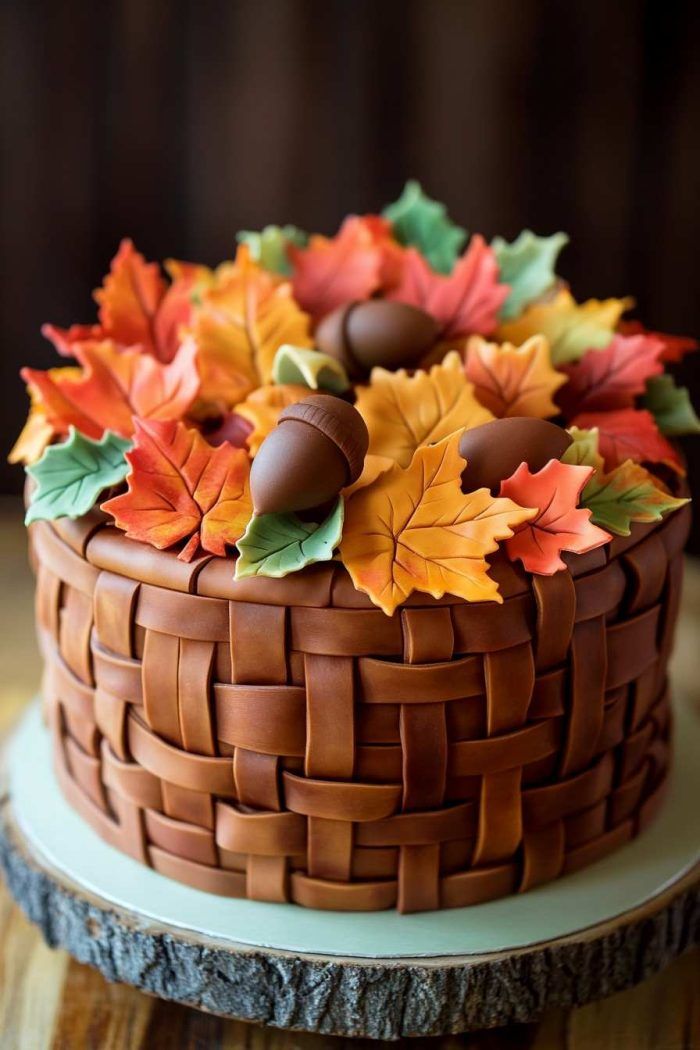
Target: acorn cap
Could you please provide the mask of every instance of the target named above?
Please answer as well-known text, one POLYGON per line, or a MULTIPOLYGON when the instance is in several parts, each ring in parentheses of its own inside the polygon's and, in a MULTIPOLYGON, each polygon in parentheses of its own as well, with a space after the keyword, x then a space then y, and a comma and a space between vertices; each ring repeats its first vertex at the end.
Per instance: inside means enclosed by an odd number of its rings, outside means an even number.
POLYGON ((330 395, 317 394, 284 408, 278 420, 278 426, 289 420, 295 420, 309 425, 322 433, 335 444, 346 460, 348 477, 346 484, 352 484, 361 474, 369 444, 369 437, 366 425, 362 417, 354 407, 341 399, 330 395))

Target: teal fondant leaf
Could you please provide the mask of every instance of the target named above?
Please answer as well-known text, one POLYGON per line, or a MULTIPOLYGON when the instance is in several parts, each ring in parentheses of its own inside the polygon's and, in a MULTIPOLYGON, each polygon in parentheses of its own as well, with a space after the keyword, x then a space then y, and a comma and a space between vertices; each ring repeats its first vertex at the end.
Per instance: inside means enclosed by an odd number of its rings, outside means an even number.
POLYGON ((285 275, 291 275, 291 265, 288 258, 287 248, 290 244, 299 247, 305 247, 308 241, 308 234, 292 225, 286 225, 282 227, 275 225, 268 225, 260 232, 243 230, 237 233, 236 238, 239 243, 244 243, 249 246, 252 258, 266 270, 285 275))
POLYGON ((330 560, 341 539, 344 514, 344 502, 339 498, 331 512, 321 524, 304 522, 293 514, 270 514, 253 516, 243 536, 238 542, 239 557, 236 562, 235 578, 239 579, 253 576, 282 577, 317 562, 330 560))
POLYGON ((510 244, 500 237, 493 238, 492 245, 499 267, 501 281, 510 286, 510 292, 498 315, 504 320, 512 319, 553 285, 556 277, 555 268, 558 255, 569 240, 567 235, 560 232, 548 237, 540 237, 526 229, 510 244))
POLYGON ((107 430, 99 441, 86 437, 71 426, 69 437, 65 442, 47 447, 39 461, 26 470, 36 484, 25 518, 26 525, 39 519, 52 520, 62 517, 78 518, 92 507, 103 490, 122 481, 129 469, 125 454, 132 446, 132 442, 107 430))
POLYGON ((667 373, 647 379, 644 406, 652 413, 661 432, 668 436, 679 436, 685 434, 700 433, 700 421, 692 405, 688 389, 676 386, 673 376, 667 373))
POLYGON ((453 223, 448 217, 445 205, 426 196, 417 180, 408 180, 398 200, 384 208, 382 215, 391 222, 394 237, 403 245, 417 248, 436 272, 447 274, 451 272, 467 236, 467 231, 453 223))
POLYGON ((326 354, 316 350, 284 344, 276 352, 272 367, 272 378, 276 384, 293 384, 304 385, 314 390, 323 389, 338 394, 347 390, 350 385, 345 369, 340 362, 326 354))

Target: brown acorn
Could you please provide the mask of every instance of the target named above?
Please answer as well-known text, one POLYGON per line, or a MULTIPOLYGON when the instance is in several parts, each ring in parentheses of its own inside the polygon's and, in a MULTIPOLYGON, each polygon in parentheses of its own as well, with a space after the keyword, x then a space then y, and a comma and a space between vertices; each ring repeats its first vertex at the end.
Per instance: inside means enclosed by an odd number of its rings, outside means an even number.
POLYGON ((256 514, 295 512, 317 507, 334 498, 342 488, 356 480, 362 471, 370 438, 364 420, 351 404, 330 395, 316 394, 286 408, 280 415, 277 426, 264 440, 252 464, 250 479, 251 491, 256 514))
POLYGON ((564 429, 548 421, 529 417, 507 417, 494 420, 464 432, 459 442, 459 454, 468 461, 462 475, 462 489, 467 492, 486 487, 497 495, 501 482, 511 476, 524 461, 533 473, 539 471, 551 459, 559 460, 573 440, 564 429))
POLYGON ((324 318, 316 329, 315 340, 317 348, 340 361, 351 379, 360 380, 367 377, 373 367, 378 366, 391 370, 414 365, 425 355, 437 339, 438 327, 434 319, 422 310, 404 303, 376 299, 343 305, 324 318))

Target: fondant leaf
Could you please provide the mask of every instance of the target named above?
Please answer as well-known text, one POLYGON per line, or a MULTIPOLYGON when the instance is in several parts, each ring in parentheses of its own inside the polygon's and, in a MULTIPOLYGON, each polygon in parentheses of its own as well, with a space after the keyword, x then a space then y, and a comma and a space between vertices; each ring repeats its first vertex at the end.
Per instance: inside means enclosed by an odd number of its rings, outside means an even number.
POLYGON ((306 385, 292 384, 270 384, 258 388, 250 393, 247 399, 237 406, 236 412, 253 427, 247 438, 247 445, 252 455, 256 455, 264 439, 275 427, 283 409, 304 399, 309 395, 309 389, 306 385))
POLYGON ((416 249, 410 248, 405 251, 401 281, 387 293, 387 298, 418 307, 431 314, 440 326, 440 338, 445 342, 470 334, 489 335, 495 330, 498 312, 508 294, 508 286, 499 283, 498 266, 493 252, 480 235, 473 235, 467 249, 448 276, 434 272, 416 249))
POLYGON ((72 428, 68 438, 64 443, 48 446, 39 461, 26 471, 36 483, 25 518, 25 525, 39 519, 50 520, 63 517, 76 518, 90 510, 103 490, 122 481, 129 468, 124 454, 131 446, 131 442, 109 431, 105 432, 99 441, 93 441, 72 428))
POLYGON ((77 343, 101 341, 102 337, 102 328, 98 325, 75 324, 66 329, 47 323, 41 326, 41 334, 50 341, 61 356, 74 357, 73 346, 77 343))
POLYGON ((692 405, 688 389, 676 386, 673 376, 665 374, 650 378, 647 382, 643 404, 652 414, 661 432, 668 436, 678 436, 686 434, 700 433, 700 421, 692 405))
MULTIPOLYGON (((338 234, 331 238, 318 235, 311 236, 307 249, 290 246, 289 253, 293 270, 293 291, 297 302, 316 322, 341 304, 367 299, 380 285, 381 253, 367 224, 355 215, 345 220, 338 234)), ((298 342, 289 338, 287 342, 298 342)))
POLYGON ((356 407, 365 420, 369 433, 369 453, 390 457, 403 466, 408 466, 417 448, 437 442, 458 430, 475 427, 492 419, 492 414, 477 401, 471 384, 467 381, 459 354, 453 351, 448 354, 442 363, 434 366, 428 371, 418 370, 411 376, 404 370, 392 372, 379 368, 372 369, 369 386, 358 388, 356 407))
POLYGON ((331 512, 321 524, 304 522, 293 514, 269 514, 252 517, 244 534, 237 544, 239 554, 235 569, 235 578, 239 579, 253 576, 282 577, 314 563, 330 560, 340 541, 343 529, 343 500, 339 498, 331 512))
POLYGON ((23 427, 8 456, 8 462, 12 464, 22 463, 26 466, 33 464, 38 460, 54 436, 54 429, 48 421, 42 408, 37 404, 32 404, 27 418, 23 427))
POLYGON ((341 393, 347 390, 350 385, 345 369, 338 360, 326 354, 316 350, 286 344, 278 349, 273 362, 272 375, 274 383, 304 385, 313 390, 328 390, 334 393, 341 393))
POLYGON ((616 334, 605 349, 587 351, 578 363, 562 366, 562 371, 568 376, 569 382, 556 398, 564 413, 569 418, 581 412, 602 411, 633 406, 636 396, 644 392, 647 379, 662 372, 663 368, 660 358, 663 348, 661 341, 650 335, 639 335, 627 336, 616 334))
POLYGON ((439 598, 449 592, 470 601, 502 601, 496 583, 489 577, 486 556, 497 549, 498 541, 512 536, 512 529, 536 513, 507 499, 493 498, 485 488, 466 494, 461 491, 461 475, 465 462, 458 452, 461 430, 433 445, 419 448, 406 470, 396 464, 378 475, 372 483, 358 490, 348 499, 340 555, 355 585, 389 616, 415 589, 439 598))
POLYGON ((553 365, 558 366, 578 360, 590 349, 602 349, 610 343, 622 313, 633 305, 633 299, 610 299, 603 301, 592 299, 579 305, 567 289, 561 289, 549 302, 530 305, 519 318, 501 324, 498 330, 498 338, 519 345, 535 334, 544 334, 549 341, 553 365))
POLYGON ((288 246, 293 245, 299 247, 305 247, 309 239, 308 234, 292 225, 286 225, 282 227, 275 225, 268 225, 260 232, 243 230, 237 233, 236 238, 239 243, 244 243, 249 247, 252 259, 265 269, 275 273, 287 276, 291 274, 292 270, 288 255, 288 246))
POLYGON ((537 514, 518 528, 512 538, 506 540, 506 549, 510 560, 520 559, 526 571, 550 576, 566 567, 560 556, 561 551, 585 553, 607 543, 611 538, 609 534, 590 522, 591 511, 577 506, 580 494, 593 472, 591 467, 565 464, 556 460, 551 460, 538 472, 532 475, 526 463, 522 463, 511 477, 501 483, 500 494, 520 504, 537 507, 537 514))
POLYGON ((448 217, 445 205, 428 197, 416 180, 408 180, 398 200, 384 208, 383 215, 391 223, 394 236, 400 244, 418 249, 436 272, 446 274, 451 272, 467 235, 466 231, 452 222, 448 217))
POLYGON ((682 360, 686 354, 698 349, 699 344, 697 340, 690 337, 648 330, 638 320, 629 320, 621 322, 618 326, 618 331, 626 335, 644 334, 657 339, 663 343, 663 351, 661 355, 661 360, 668 363, 676 363, 682 360))
POLYGON ((608 412, 582 413, 573 420, 574 425, 584 429, 597 427, 599 432, 599 448, 607 469, 611 470, 628 459, 637 462, 649 461, 665 463, 677 471, 683 473, 683 467, 675 449, 659 430, 651 413, 647 410, 627 408, 608 412))
POLYGON ((184 345, 170 364, 162 364, 153 357, 134 350, 119 351, 111 341, 95 344, 75 344, 74 351, 83 371, 73 368, 55 369, 44 372, 26 368, 21 373, 47 420, 56 434, 67 434, 71 425, 87 437, 100 438, 107 429, 128 438, 134 431, 133 416, 149 419, 166 420, 182 418, 196 397, 199 386, 194 350, 184 345))
POLYGON ((572 465, 581 465, 593 467, 597 471, 601 471, 604 465, 602 457, 599 452, 599 436, 597 428, 583 429, 573 426, 567 429, 572 439, 572 442, 561 457, 561 462, 572 465))
POLYGON ((629 536, 631 522, 652 522, 661 520, 663 515, 689 502, 686 498, 676 498, 660 487, 651 474, 640 465, 627 460, 608 474, 595 473, 583 489, 581 504, 591 511, 591 521, 619 535, 629 536))
POLYGON ((156 263, 147 263, 143 256, 136 250, 131 240, 124 238, 111 264, 109 274, 105 277, 102 287, 95 292, 103 338, 110 338, 124 346, 141 345, 150 352, 156 352, 153 322, 166 290, 166 284, 156 263))
POLYGON ((373 244, 378 251, 380 259, 379 270, 379 284, 384 293, 398 284, 402 273, 405 250, 393 236, 391 223, 383 216, 372 214, 366 214, 358 218, 369 235, 373 244))
POLYGON ((224 409, 232 408, 259 384, 271 382, 274 357, 279 347, 287 342, 297 346, 310 346, 309 319, 299 308, 292 297, 290 284, 279 280, 252 260, 248 246, 242 245, 238 249, 235 264, 220 268, 212 286, 203 291, 192 330, 192 338, 197 348, 197 358, 201 379, 201 400, 224 409))
POLYGON ((503 321, 515 317, 527 306, 552 287, 556 279, 555 270, 558 255, 570 239, 562 231, 545 238, 536 235, 531 231, 525 228, 511 244, 500 237, 494 238, 491 245, 495 254, 502 281, 510 286, 510 293, 501 308, 499 316, 503 321))
POLYGON ((187 543, 177 557, 189 562, 200 546, 209 553, 221 556, 226 555, 226 545, 234 545, 244 532, 253 512, 249 489, 249 457, 245 451, 225 443, 213 449, 198 432, 179 423, 136 420, 134 448, 126 454, 132 471, 128 476, 128 491, 104 503, 101 508, 114 517, 116 525, 125 531, 128 537, 146 542, 162 550, 186 539, 187 543))
POLYGON ((566 381, 566 377, 552 367, 547 339, 542 336, 532 336, 520 348, 508 343, 500 345, 488 342, 478 335, 468 339, 465 368, 467 377, 473 384, 477 399, 497 417, 520 416, 545 418, 558 414, 558 409, 552 399, 553 395, 566 381))

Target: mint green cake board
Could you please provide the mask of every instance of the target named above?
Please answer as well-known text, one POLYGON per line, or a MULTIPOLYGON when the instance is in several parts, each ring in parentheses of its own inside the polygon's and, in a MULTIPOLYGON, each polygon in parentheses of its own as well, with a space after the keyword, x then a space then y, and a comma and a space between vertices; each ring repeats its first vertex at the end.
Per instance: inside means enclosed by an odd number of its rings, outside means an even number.
POLYGON ((461 909, 401 916, 394 911, 356 914, 314 911, 299 907, 224 898, 199 891, 165 878, 104 843, 65 801, 55 780, 48 734, 41 722, 38 704, 33 704, 18 728, 9 748, 9 789, 15 821, 37 856, 94 896, 152 922, 233 943, 294 952, 358 958, 415 958, 480 955, 517 949, 566 936, 604 922, 640 906, 678 881, 700 861, 700 715, 687 702, 676 705, 674 766, 668 795, 660 815, 640 837, 591 867, 524 894, 461 909))

